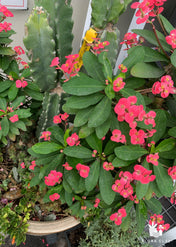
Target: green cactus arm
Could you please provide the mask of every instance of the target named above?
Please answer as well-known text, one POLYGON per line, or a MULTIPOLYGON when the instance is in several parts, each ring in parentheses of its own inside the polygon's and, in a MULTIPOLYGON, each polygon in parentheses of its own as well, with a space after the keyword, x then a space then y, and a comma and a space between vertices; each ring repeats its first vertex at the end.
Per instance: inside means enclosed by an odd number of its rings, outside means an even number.
POLYGON ((55 68, 51 67, 50 66, 52 60, 55 56, 55 44, 53 38, 53 32, 50 26, 49 26, 46 13, 39 13, 35 9, 29 18, 27 23, 26 24, 27 31, 27 35, 24 39, 24 44, 26 48, 28 51, 28 55, 31 60, 31 65, 30 63, 33 78, 42 91, 48 91, 52 89, 56 86, 56 75, 55 68))
POLYGON ((107 11, 109 3, 109 0, 108 1, 102 0, 92 0, 91 5, 92 8, 91 21, 94 27, 99 28, 103 28, 105 25, 107 21, 107 11))
POLYGON ((52 93, 53 94, 46 92, 44 95, 44 97, 42 105, 42 111, 38 122, 36 134, 38 138, 39 138, 44 130, 45 132, 47 128, 55 124, 53 122, 53 117, 58 114, 58 113, 60 109, 60 97, 58 94, 52 93))

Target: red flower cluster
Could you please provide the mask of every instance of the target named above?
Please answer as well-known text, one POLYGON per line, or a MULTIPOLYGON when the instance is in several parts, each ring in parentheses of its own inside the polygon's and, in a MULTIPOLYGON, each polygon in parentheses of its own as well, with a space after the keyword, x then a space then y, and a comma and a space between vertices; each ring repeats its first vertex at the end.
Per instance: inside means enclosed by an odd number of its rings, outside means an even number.
POLYGON ((134 166, 133 178, 138 181, 139 181, 143 184, 148 184, 150 182, 154 181, 156 177, 155 175, 151 175, 150 177, 150 175, 152 172, 152 170, 148 170, 141 165, 138 165, 138 164, 134 166))
POLYGON ((22 48, 21 46, 15 46, 14 49, 15 51, 18 55, 25 54, 25 52, 22 48))
POLYGON ((176 92, 176 88, 174 87, 174 83, 171 77, 172 76, 167 75, 162 77, 161 78, 161 82, 158 81, 154 83, 152 88, 152 92, 155 96, 157 94, 161 94, 161 97, 164 98, 168 97, 170 93, 173 94, 175 94, 176 92))
POLYGON ((113 167, 112 163, 105 162, 103 163, 103 167, 106 171, 113 170, 114 170, 114 165, 113 167))
POLYGON ((31 163, 31 165, 29 167, 30 170, 34 170, 34 169, 36 165, 35 161, 34 159, 31 163))
POLYGON ((51 195, 50 194, 49 199, 52 201, 54 201, 59 199, 60 197, 61 196, 57 193, 55 193, 51 195))
POLYGON ((163 11, 164 8, 159 6, 162 6, 166 0, 143 0, 143 2, 142 3, 136 2, 134 2, 131 6, 132 9, 138 9, 135 15, 138 17, 136 23, 139 24, 146 22, 150 16, 153 17, 159 14, 163 11))
POLYGON ((100 38, 93 38, 94 40, 95 41, 91 44, 92 48, 96 54, 99 54, 104 51, 108 51, 104 49, 106 48, 105 47, 109 45, 110 44, 109 41, 106 41, 100 42, 100 38))
POLYGON ((154 153, 156 154, 150 154, 146 156, 146 160, 148 163, 152 163, 153 165, 158 166, 158 161, 159 157, 158 153, 154 153))
POLYGON ((90 169, 88 166, 80 164, 79 162, 76 166, 77 171, 78 170, 81 177, 86 178, 88 177, 90 169))
POLYGON ((66 163, 62 165, 66 170, 72 170, 74 168, 72 167, 71 167, 68 163, 67 161, 66 163))
POLYGON ((110 220, 112 221, 116 221, 115 222, 116 225, 120 225, 122 222, 122 218, 127 216, 126 210, 123 208, 122 208, 118 210, 119 211, 115 213, 110 216, 110 220))
POLYGON ((65 113, 63 114, 61 114, 54 116, 53 121, 55 124, 59 124, 63 121, 66 121, 69 116, 69 114, 65 113))
POLYGON ((117 79, 113 81, 113 89, 115 92, 119 92, 123 87, 124 89, 125 83, 124 81, 123 83, 123 78, 119 77, 117 79))
POLYGON ((153 226, 157 225, 156 226, 157 231, 163 231, 161 232, 166 231, 169 229, 170 225, 171 224, 164 224, 163 216, 162 215, 158 215, 154 214, 154 215, 150 217, 149 224, 149 225, 153 226))
POLYGON ((2 32, 4 30, 6 32, 12 29, 11 28, 10 26, 13 24, 5 22, 4 23, 0 23, 0 32, 2 32))
POLYGON ((27 81, 26 81, 22 79, 20 80, 16 80, 16 87, 19 88, 24 88, 28 85, 27 81))
POLYGON ((122 135, 120 130, 116 129, 115 128, 112 132, 111 140, 118 143, 118 142, 123 143, 127 142, 126 141, 126 139, 125 135, 122 135))
POLYGON ((40 139, 44 139, 45 141, 49 141, 50 139, 51 132, 49 131, 45 131, 41 133, 43 134, 40 136, 40 139))
POLYGON ((168 175, 171 176, 172 179, 175 180, 176 180, 176 166, 172 166, 174 167, 170 167, 168 170, 168 175))
POLYGON ((66 139, 67 144, 70 146, 74 146, 74 145, 78 146, 80 144, 79 137, 76 133, 73 133, 71 136, 66 139))
POLYGON ((18 115, 16 113, 15 115, 9 118, 9 120, 13 123, 19 121, 18 115))
POLYGON ((45 184, 49 186, 53 186, 57 183, 60 184, 63 174, 60 172, 55 171, 57 170, 51 170, 49 174, 47 175, 49 176, 45 176, 45 184))
POLYGON ((131 32, 127 33, 124 35, 123 42, 119 43, 122 44, 126 44, 127 48, 128 49, 132 47, 137 45, 138 43, 137 34, 133 33, 129 33, 131 32))
POLYGON ((171 196, 170 201, 171 203, 176 205, 176 192, 173 192, 171 196))
POLYGON ((13 17, 14 16, 12 12, 10 11, 4 6, 0 4, 0 12, 3 13, 4 16, 7 17, 13 17))
POLYGON ((100 200, 101 199, 97 198, 96 197, 94 207, 97 208, 100 202, 100 200))
POLYGON ((169 36, 166 36, 166 42, 170 45, 171 45, 174 50, 176 47, 176 29, 175 29, 171 31, 169 36))

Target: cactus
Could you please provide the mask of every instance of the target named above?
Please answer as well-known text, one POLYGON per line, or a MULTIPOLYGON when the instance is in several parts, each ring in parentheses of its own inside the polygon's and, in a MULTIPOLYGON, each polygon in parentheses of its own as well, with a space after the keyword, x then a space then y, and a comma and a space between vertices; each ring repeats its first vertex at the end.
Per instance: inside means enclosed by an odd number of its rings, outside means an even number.
POLYGON ((52 60, 55 56, 55 48, 54 50, 55 44, 53 38, 53 32, 51 28, 48 23, 46 16, 46 13, 41 13, 36 10, 35 9, 29 18, 27 24, 26 22, 27 31, 27 35, 24 39, 24 44, 28 51, 28 55, 31 60, 31 64, 30 64, 32 72, 32 76, 34 80, 43 92, 44 91, 48 91, 56 86, 56 80, 55 82, 56 74, 55 69, 50 67, 51 62, 52 60))
POLYGON ((92 17, 91 21, 92 21, 93 28, 98 31, 99 35, 99 38, 103 41, 105 40, 110 42, 110 46, 108 46, 109 53, 108 57, 110 61, 113 68, 114 68, 116 59, 117 57, 118 49, 119 37, 119 33, 118 29, 113 25, 116 24, 118 20, 120 15, 125 11, 127 6, 132 0, 123 0, 125 1, 117 0, 106 0, 108 1, 100 0, 92 0, 91 7, 92 5, 92 17))
POLYGON ((46 92, 44 95, 44 97, 42 105, 42 112, 39 119, 37 129, 36 134, 38 138, 40 137, 42 132, 44 131, 49 127, 53 125, 53 116, 57 115, 59 111, 60 106, 59 101, 60 103, 60 96, 57 94, 53 94, 46 92))

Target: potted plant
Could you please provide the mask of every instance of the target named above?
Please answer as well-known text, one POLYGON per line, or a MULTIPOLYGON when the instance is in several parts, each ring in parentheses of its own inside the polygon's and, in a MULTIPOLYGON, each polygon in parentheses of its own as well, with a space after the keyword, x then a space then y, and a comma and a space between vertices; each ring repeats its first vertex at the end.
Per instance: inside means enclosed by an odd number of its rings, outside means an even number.
MULTIPOLYGON (((92 27, 86 35, 78 55, 67 55, 71 34, 70 1, 54 1, 55 5, 43 0, 37 1, 39 6, 44 6, 35 9, 27 24, 27 32, 24 44, 29 52, 31 72, 28 76, 34 80, 29 89, 30 83, 21 90, 16 90, 16 86, 6 88, 1 95, 2 103, 11 101, 9 94, 13 91, 12 101, 20 97, 22 92, 29 96, 30 103, 24 104, 24 111, 29 105, 35 117, 38 121, 35 143, 28 150, 32 164, 32 168, 24 181, 26 194, 30 198, 37 193, 44 203, 57 202, 66 203, 71 214, 80 219, 87 217, 92 218, 97 216, 102 212, 123 229, 128 227, 130 220, 131 210, 135 209, 138 235, 141 235, 148 216, 148 212, 158 214, 162 211, 161 205, 156 197, 165 196, 175 198, 173 182, 175 178, 175 104, 175 89, 174 85, 175 75, 175 31, 171 24, 161 15, 163 1, 134 3, 132 8, 139 8, 137 15, 139 16, 138 23, 146 20, 152 25, 153 31, 143 30, 134 30, 135 34, 127 34, 124 41, 127 45, 128 56, 119 67, 117 74, 113 75, 113 70, 117 52, 117 43, 118 31, 114 26, 119 16, 125 9, 130 0, 122 4, 120 1, 104 2, 100 4, 99 0, 92 0, 92 27), (137 34, 149 41, 158 49, 151 48, 137 42, 137 34), (150 22, 150 16, 159 20, 164 34, 156 31, 153 18, 150 22), (53 92, 59 80, 59 96, 53 92), (46 14, 45 8, 50 15, 46 14), (66 45, 66 54, 64 49, 66 45)), ((162 220, 158 220, 159 216, 152 216, 150 224, 160 231, 165 231, 168 227, 162 220)), ((11 237, 16 236, 18 243, 23 239, 13 233, 17 228, 18 223, 11 227, 9 221, 4 231, 9 233, 11 237)), ((6 115, 2 114, 1 127, 5 127, 10 118, 19 113, 7 111, 6 115)), ((10 75, 16 80, 20 79, 22 86, 21 76, 15 71, 10 75)), ((26 199, 25 210, 30 210, 32 205, 30 199, 26 199)), ((4 138, 11 133, 6 131, 2 136, 3 143, 7 144, 4 138)), ((9 71, 13 71, 16 66, 12 66, 9 71)), ((25 214, 28 220, 31 213, 25 214)), ((7 212, 6 218, 11 213, 7 212)))

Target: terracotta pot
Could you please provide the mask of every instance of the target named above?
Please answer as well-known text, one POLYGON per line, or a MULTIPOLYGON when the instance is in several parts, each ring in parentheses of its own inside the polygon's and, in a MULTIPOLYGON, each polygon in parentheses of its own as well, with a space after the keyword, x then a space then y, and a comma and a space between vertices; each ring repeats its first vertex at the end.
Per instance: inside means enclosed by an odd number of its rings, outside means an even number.
POLYGON ((68 217, 59 220, 53 221, 46 221, 42 222, 36 221, 29 221, 29 226, 27 234, 32 235, 40 236, 45 235, 49 235, 55 233, 61 232, 69 229, 81 223, 73 217, 72 216, 68 216, 68 217))

